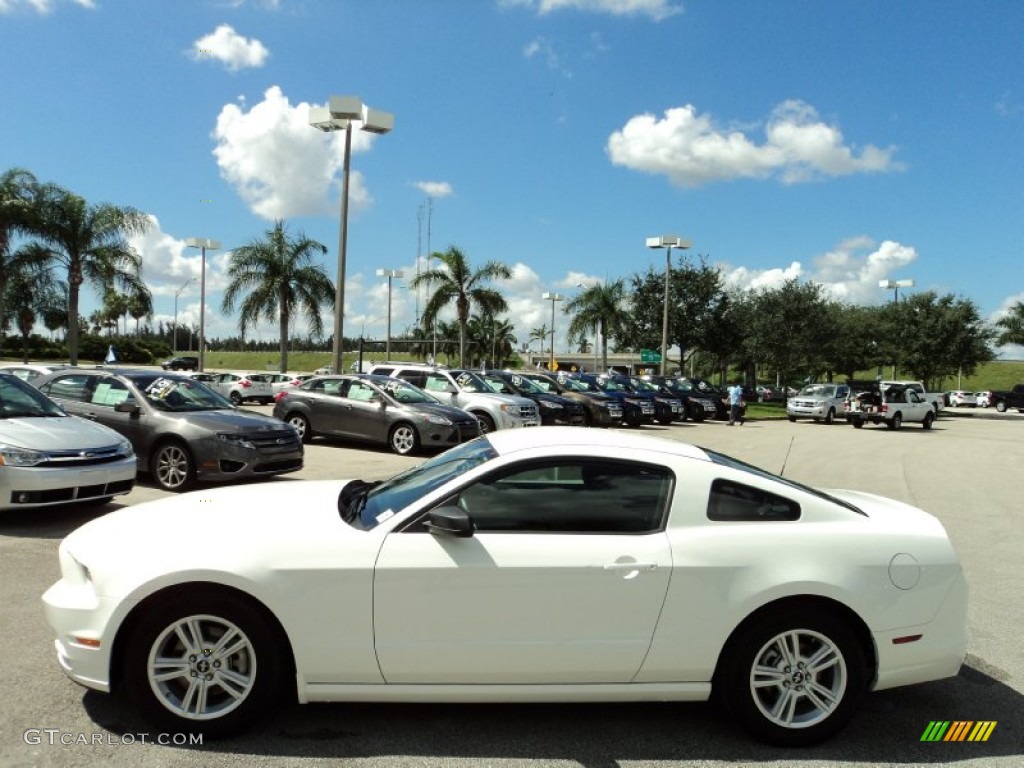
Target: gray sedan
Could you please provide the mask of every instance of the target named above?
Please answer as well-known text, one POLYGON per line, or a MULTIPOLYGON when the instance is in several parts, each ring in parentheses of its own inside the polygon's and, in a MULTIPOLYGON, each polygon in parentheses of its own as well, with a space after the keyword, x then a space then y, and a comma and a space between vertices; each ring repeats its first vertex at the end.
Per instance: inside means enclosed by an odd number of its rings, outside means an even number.
POLYGON ((316 434, 387 444, 394 453, 407 455, 422 447, 435 447, 445 449, 480 435, 480 425, 475 416, 461 409, 441 404, 428 393, 403 380, 379 375, 355 374, 318 377, 280 393, 272 414, 295 427, 306 443, 316 434))
POLYGON ((161 489, 183 492, 199 482, 217 482, 275 475, 302 469, 304 448, 295 429, 267 416, 235 408, 228 400, 202 383, 180 374, 151 371, 66 369, 35 380, 34 384, 70 413, 97 421, 127 437, 134 447, 141 471, 149 471, 161 489))

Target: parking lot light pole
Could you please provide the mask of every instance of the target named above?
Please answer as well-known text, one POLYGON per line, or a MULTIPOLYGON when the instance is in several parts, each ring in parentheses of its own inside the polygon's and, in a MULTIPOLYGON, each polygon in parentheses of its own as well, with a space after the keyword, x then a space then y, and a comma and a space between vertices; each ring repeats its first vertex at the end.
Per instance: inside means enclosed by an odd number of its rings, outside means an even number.
MULTIPOLYGON (((879 287, 888 290, 894 290, 894 304, 898 305, 899 301, 898 297, 900 288, 907 288, 915 286, 915 281, 911 279, 904 279, 902 280, 883 280, 879 282, 879 287)), ((892 367, 891 379, 895 380, 896 376, 896 364, 894 360, 892 367)))
POLYGON ((393 278, 403 278, 404 272, 400 270, 386 269, 376 269, 376 275, 382 277, 387 277, 388 281, 387 322, 386 351, 386 360, 391 361, 390 351, 392 308, 392 282, 393 278))
POLYGON ((173 346, 174 354, 176 357, 178 349, 177 347, 178 331, 178 299, 180 295, 195 279, 194 277, 190 277, 175 293, 174 310, 174 329, 173 346))
POLYGON ((551 301, 552 305, 551 314, 551 337, 550 352, 549 371, 553 371, 555 367, 554 343, 555 339, 555 302, 564 300, 565 297, 558 293, 546 292, 542 294, 542 299, 551 301))
POLYGON ((204 371, 205 339, 205 302, 206 250, 219 250, 221 246, 219 241, 206 238, 200 238, 192 237, 185 240, 187 247, 201 248, 201 274, 200 278, 201 294, 198 369, 199 373, 204 371))
POLYGON ((386 134, 392 130, 394 119, 393 114, 372 109, 361 102, 360 97, 331 95, 326 107, 314 106, 309 109, 309 125, 324 132, 345 130, 342 191, 341 200, 337 278, 335 294, 334 338, 332 357, 332 369, 334 373, 342 373, 344 298, 345 288, 348 208, 352 127, 354 121, 359 121, 361 130, 377 134, 386 134))
POLYGON ((688 240, 683 239, 676 235, 664 235, 656 237, 647 237, 646 242, 646 247, 653 249, 667 248, 664 294, 663 321, 661 345, 661 376, 667 376, 667 347, 669 304, 669 291, 671 268, 671 252, 673 247, 681 250, 690 248, 691 244, 688 240))

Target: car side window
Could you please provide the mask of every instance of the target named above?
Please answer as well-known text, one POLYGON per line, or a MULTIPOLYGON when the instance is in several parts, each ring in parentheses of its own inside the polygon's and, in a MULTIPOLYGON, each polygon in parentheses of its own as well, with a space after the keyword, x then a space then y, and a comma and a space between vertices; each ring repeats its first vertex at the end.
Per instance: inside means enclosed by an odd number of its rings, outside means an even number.
POLYGON ((724 522, 748 522, 793 521, 800 519, 801 511, 799 503, 781 496, 730 480, 720 478, 713 480, 707 510, 708 520, 724 522))
POLYGON ((367 402, 371 400, 378 394, 376 390, 364 382, 358 381, 351 381, 346 395, 347 399, 363 402, 367 402))
POLYGON ((55 379, 49 383, 43 391, 51 397, 75 401, 88 402, 90 398, 91 377, 81 374, 70 374, 55 379))
POLYGON ((322 390, 324 394, 339 397, 343 397, 348 380, 342 379, 326 379, 322 381, 322 390))
POLYGON ((125 384, 117 380, 105 380, 97 382, 90 399, 91 404, 112 407, 127 400, 131 394, 125 384))
POLYGON ((632 462, 582 458, 566 458, 501 470, 485 477, 462 491, 456 503, 472 517, 477 532, 623 533, 636 534, 655 532, 664 528, 673 482, 673 475, 663 467, 632 462))
MULTIPOLYGON (((434 374, 428 374, 420 387, 428 391, 446 392, 452 384, 445 376, 434 374)), ((416 384, 416 382, 409 379, 410 383, 416 384)))

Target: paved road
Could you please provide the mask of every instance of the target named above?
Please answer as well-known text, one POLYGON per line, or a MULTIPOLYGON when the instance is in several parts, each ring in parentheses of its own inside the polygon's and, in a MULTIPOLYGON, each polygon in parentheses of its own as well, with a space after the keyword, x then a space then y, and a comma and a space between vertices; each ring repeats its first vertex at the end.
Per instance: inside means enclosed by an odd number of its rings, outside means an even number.
MULTIPOLYGON (((0 649, 0 768, 11 766, 294 766, 339 765, 379 768, 402 766, 582 766, 590 768, 621 766, 791 765, 812 766, 965 764, 987 766, 1024 766, 1024 630, 1021 504, 1024 488, 1024 424, 1021 419, 942 418, 931 432, 909 426, 899 432, 789 422, 751 422, 733 429, 720 422, 644 429, 648 432, 714 448, 795 479, 823 487, 851 487, 885 494, 924 507, 942 519, 960 554, 971 586, 969 659, 958 679, 871 695, 849 728, 827 745, 804 751, 769 749, 748 739, 706 704, 514 706, 315 705, 290 709, 259 733, 203 746, 166 746, 140 743, 148 727, 108 697, 85 691, 66 679, 56 665, 50 632, 42 616, 38 595, 57 577, 56 548, 62 536, 103 511, 62 510, 0 515, 0 601, 8 640, 0 649), (987 743, 920 743, 920 737, 931 720, 996 720, 998 725, 987 743)), ((305 470, 274 482, 345 476, 383 478, 418 460, 316 441, 308 450, 305 470)), ((143 484, 121 502, 135 505, 164 494, 143 484)))

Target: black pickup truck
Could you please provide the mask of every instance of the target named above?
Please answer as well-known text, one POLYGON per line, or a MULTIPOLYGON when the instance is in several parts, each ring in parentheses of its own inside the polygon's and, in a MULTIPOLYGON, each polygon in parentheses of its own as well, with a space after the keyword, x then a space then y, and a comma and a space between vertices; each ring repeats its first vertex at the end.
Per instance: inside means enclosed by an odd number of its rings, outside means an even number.
POLYGON ((1015 408, 1024 414, 1024 384, 1016 384, 1011 391, 994 391, 990 393, 989 402, 991 407, 993 407, 999 412, 1004 412, 1009 409, 1015 408))

